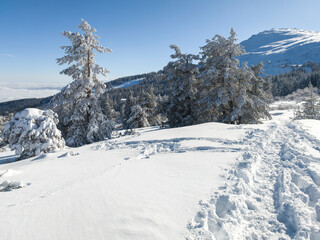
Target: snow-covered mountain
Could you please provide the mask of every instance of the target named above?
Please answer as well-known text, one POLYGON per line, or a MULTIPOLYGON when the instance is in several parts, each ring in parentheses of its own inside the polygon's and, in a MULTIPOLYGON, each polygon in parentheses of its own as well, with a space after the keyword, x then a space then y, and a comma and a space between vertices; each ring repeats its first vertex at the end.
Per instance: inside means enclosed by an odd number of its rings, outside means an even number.
POLYGON ((263 61, 264 67, 266 73, 272 75, 286 72, 291 70, 293 67, 301 65, 308 62, 315 62, 320 63, 320 32, 286 28, 282 28, 280 29, 273 29, 261 32, 252 36, 247 40, 241 42, 245 49, 247 54, 241 57, 239 60, 247 62, 251 65, 263 61))

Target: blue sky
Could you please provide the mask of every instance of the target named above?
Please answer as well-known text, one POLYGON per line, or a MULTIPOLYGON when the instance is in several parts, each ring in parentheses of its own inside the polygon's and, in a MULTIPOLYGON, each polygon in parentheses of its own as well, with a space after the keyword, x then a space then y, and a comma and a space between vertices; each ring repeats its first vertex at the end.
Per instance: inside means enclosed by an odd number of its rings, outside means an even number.
POLYGON ((65 30, 72 31, 77 31, 82 17, 96 29, 103 45, 112 49, 114 53, 97 56, 96 61, 110 70, 107 80, 130 75, 160 70, 170 61, 171 50, 168 45, 175 44, 180 46, 183 52, 199 53, 199 46, 204 45, 206 38, 212 38, 216 33, 227 37, 232 26, 237 33, 239 41, 245 40, 253 34, 273 28, 286 27, 320 31, 320 1, 316 0, 244 0, 240 1, 232 0, 125 0, 110 1, 80 0, 75 1, 45 0, 0 0, 0 83, 12 83, 16 82, 33 83, 64 84, 72 80, 59 74, 63 67, 56 64, 55 59, 64 55, 59 46, 70 44, 60 33, 65 30))

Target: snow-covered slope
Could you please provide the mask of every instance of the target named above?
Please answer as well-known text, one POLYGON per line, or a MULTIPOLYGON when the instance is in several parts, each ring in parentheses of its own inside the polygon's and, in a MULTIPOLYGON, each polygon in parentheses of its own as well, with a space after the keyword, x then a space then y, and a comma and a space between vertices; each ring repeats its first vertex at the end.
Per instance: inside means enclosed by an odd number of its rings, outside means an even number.
POLYGON ((246 55, 241 57, 241 61, 245 61, 251 64, 256 64, 263 60, 265 72, 268 74, 277 74, 290 71, 292 66, 301 65, 308 62, 320 62, 320 32, 295 29, 281 28, 283 29, 275 29, 264 31, 252 36, 247 40, 241 42, 247 53, 246 55))
POLYGON ((135 85, 139 85, 141 81, 145 79, 144 77, 136 79, 135 79, 122 83, 123 84, 113 86, 113 88, 117 89, 118 88, 127 88, 135 85))
POLYGON ((210 123, 174 129, 165 129, 151 128, 140 129, 138 134, 97 143, 74 149, 69 149, 17 162, 11 162, 14 158, 11 152, 0 153, 0 190, 13 190, 0 193, 0 232, 3 239, 169 239, 247 239, 259 239, 263 236, 267 239, 289 239, 295 237, 301 239, 319 239, 320 219, 320 140, 317 135, 320 131, 320 121, 303 121, 291 122, 292 111, 273 111, 274 120, 258 125, 229 125, 217 123, 210 123))
POLYGON ((234 131, 234 126, 219 124, 205 124, 191 127, 161 130, 154 128, 143 129, 139 134, 46 155, 22 161, 3 164, 14 157, 10 152, 0 153, 0 184, 7 180, 15 186, 26 186, 9 192, 0 192, 0 225, 1 239, 99 239, 183 239, 188 221, 196 213, 199 199, 205 199, 224 182, 223 169, 235 161, 242 146, 237 144, 245 135, 245 130, 234 131))

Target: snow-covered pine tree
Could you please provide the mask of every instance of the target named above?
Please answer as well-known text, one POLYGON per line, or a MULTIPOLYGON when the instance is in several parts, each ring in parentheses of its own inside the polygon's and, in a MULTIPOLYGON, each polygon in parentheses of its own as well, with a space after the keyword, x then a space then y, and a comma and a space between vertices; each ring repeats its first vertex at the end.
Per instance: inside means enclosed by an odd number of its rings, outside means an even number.
POLYGON ((130 125, 131 124, 127 123, 128 119, 132 116, 131 111, 132 111, 132 107, 136 105, 136 100, 133 96, 132 92, 131 91, 129 96, 125 101, 125 103, 123 111, 122 120, 123 128, 126 129, 130 129, 130 125))
POLYGON ((168 105, 166 110, 168 119, 168 122, 171 127, 177 127, 191 125, 197 123, 197 117, 195 107, 197 88, 198 81, 196 77, 198 73, 198 66, 192 63, 194 60, 198 60, 198 56, 191 54, 182 54, 180 48, 175 45, 169 46, 176 52, 170 56, 177 60, 168 64, 164 69, 167 74, 167 77, 170 83, 172 88, 169 94, 168 105))
POLYGON ((61 47, 67 54, 63 57, 57 59, 58 65, 75 63, 60 73, 73 77, 74 81, 70 84, 63 88, 59 94, 55 95, 49 104, 48 107, 58 113, 60 121, 60 128, 68 146, 79 146, 108 138, 110 138, 113 127, 113 123, 102 112, 100 104, 100 98, 105 89, 105 84, 98 79, 96 75, 101 74, 105 76, 108 70, 95 63, 95 50, 99 53, 104 53, 111 52, 111 50, 102 46, 98 41, 99 37, 93 33, 97 31, 86 22, 83 19, 79 27, 85 34, 67 32, 63 32, 62 35, 68 38, 71 42, 71 46, 65 46, 61 47))
POLYGON ((114 110, 113 104, 108 95, 109 94, 105 94, 104 97, 103 101, 102 102, 103 107, 103 111, 105 114, 109 119, 114 121, 118 116, 120 114, 114 110))
POLYGON ((310 82, 308 86, 308 89, 309 95, 305 102, 302 105, 302 109, 300 110, 301 109, 296 110, 295 115, 295 119, 316 119, 320 120, 320 105, 319 96, 317 96, 316 91, 317 93, 317 88, 313 87, 312 83, 310 82))
POLYGON ((129 129, 145 127, 149 127, 150 125, 147 118, 148 116, 148 115, 143 108, 139 105, 133 105, 131 109, 131 114, 129 118, 126 122, 127 128, 129 129))
POLYGON ((217 34, 212 40, 207 40, 207 44, 201 48, 202 58, 200 64, 200 76, 203 80, 201 86, 199 95, 198 106, 199 122, 205 122, 215 120, 220 122, 237 124, 244 123, 257 123, 261 117, 270 117, 267 108, 267 97, 265 81, 260 75, 262 70, 262 64, 250 70, 245 63, 239 69, 239 61, 237 57, 245 53, 241 45, 236 43, 236 34, 232 28, 228 39, 217 34))
POLYGON ((253 123, 253 115, 251 114, 254 107, 254 101, 249 97, 249 92, 252 88, 252 81, 254 77, 253 73, 249 70, 246 64, 243 64, 242 68, 238 69, 234 77, 236 81, 233 83, 236 84, 232 87, 234 91, 230 97, 228 109, 228 114, 223 114, 222 122, 239 124, 242 123, 253 123))
POLYGON ((228 122, 233 123, 239 124, 243 124, 258 123, 261 118, 272 118, 268 111, 269 107, 268 104, 271 98, 270 93, 266 91, 268 86, 266 79, 262 77, 262 63, 260 63, 256 66, 252 66, 250 70, 245 62, 239 70, 237 77, 237 81, 236 92, 233 99, 232 108, 233 109, 230 115, 225 117, 229 117, 228 122))
POLYGON ((271 119, 271 116, 269 112, 269 104, 273 101, 273 97, 271 91, 271 79, 265 76, 267 75, 263 73, 263 63, 261 62, 254 66, 252 65, 250 69, 253 73, 253 77, 251 81, 251 88, 249 91, 249 96, 252 100, 251 110, 250 108, 247 110, 249 115, 248 119, 252 119, 240 123, 258 123, 260 119, 271 119))
POLYGON ((62 46, 61 48, 65 51, 66 55, 64 57, 56 59, 59 65, 75 63, 69 67, 59 73, 63 74, 70 76, 75 80, 82 79, 93 76, 96 80, 97 75, 101 74, 105 76, 109 71, 105 68, 95 63, 95 50, 99 53, 105 53, 112 52, 112 50, 108 48, 102 46, 98 40, 100 37, 95 34, 96 30, 89 25, 86 21, 82 19, 81 24, 77 27, 85 33, 83 34, 77 33, 73 33, 69 31, 65 31, 61 34, 66 37, 71 41, 72 45, 70 46, 62 46))
POLYGON ((154 94, 154 90, 153 86, 151 86, 146 93, 145 91, 140 101, 141 102, 141 106, 145 111, 146 112, 148 121, 151 126, 157 126, 161 124, 161 116, 157 111, 158 104, 157 102, 157 98, 154 94))
POLYGON ((236 34, 232 28, 228 39, 216 34, 212 40, 207 40, 205 46, 201 47, 202 53, 201 51, 202 58, 200 63, 201 69, 200 67, 201 72, 200 76, 203 80, 200 92, 199 107, 200 122, 205 122, 215 120, 223 122, 230 122, 230 115, 232 111, 232 101, 236 93, 237 81, 237 76, 239 73, 239 61, 237 57, 245 53, 245 52, 241 45, 236 43, 236 34))

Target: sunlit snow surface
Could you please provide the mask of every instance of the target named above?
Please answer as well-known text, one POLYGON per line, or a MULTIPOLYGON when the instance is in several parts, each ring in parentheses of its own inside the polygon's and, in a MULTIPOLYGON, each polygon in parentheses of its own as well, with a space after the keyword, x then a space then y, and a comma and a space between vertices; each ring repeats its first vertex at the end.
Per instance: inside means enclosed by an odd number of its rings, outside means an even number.
POLYGON ((135 85, 139 85, 141 81, 145 79, 146 78, 139 78, 137 79, 131 80, 123 83, 119 85, 114 86, 112 87, 116 89, 119 88, 126 88, 131 87, 135 85))
POLYGON ((252 36, 247 40, 241 42, 247 53, 245 56, 240 57, 241 61, 251 64, 256 64, 261 61, 264 63, 265 72, 268 74, 276 74, 290 71, 292 66, 298 66, 310 62, 320 62, 320 33, 315 31, 311 31, 295 29, 282 28, 284 29, 274 29, 262 32, 252 36))
POLYGON ((150 128, 140 129, 136 135, 127 136, 76 148, 69 149, 13 163, 15 157, 12 152, 0 152, 0 184, 4 182, 15 187, 6 191, 0 192, 0 230, 2 239, 160 239, 246 239, 246 237, 272 239, 284 238, 318 239, 320 212, 319 200, 320 196, 320 140, 317 133, 320 129, 318 121, 307 120, 294 122, 290 120, 292 112, 284 110, 273 110, 274 119, 259 125, 229 125, 217 123, 210 123, 180 128, 168 129, 150 128))

